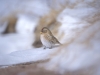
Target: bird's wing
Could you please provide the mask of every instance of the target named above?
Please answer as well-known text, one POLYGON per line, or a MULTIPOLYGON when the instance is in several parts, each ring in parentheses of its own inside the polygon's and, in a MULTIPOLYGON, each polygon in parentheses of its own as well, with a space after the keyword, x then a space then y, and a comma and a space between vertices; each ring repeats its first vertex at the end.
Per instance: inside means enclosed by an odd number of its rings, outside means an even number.
POLYGON ((52 35, 48 35, 49 40, 54 44, 61 44, 53 35, 52 33, 52 35))
POLYGON ((61 44, 53 35, 52 39, 52 43, 53 42, 56 44, 61 44))
POLYGON ((45 37, 47 39, 53 44, 62 44, 52 35, 54 34, 50 35, 46 34, 45 37))

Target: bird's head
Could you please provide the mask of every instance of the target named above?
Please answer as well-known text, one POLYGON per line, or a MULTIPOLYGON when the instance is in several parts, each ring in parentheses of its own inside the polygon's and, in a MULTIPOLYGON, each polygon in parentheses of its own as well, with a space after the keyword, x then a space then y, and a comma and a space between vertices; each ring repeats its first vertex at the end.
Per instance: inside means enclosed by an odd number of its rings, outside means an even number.
POLYGON ((40 33, 42 34, 45 33, 43 34, 47 34, 51 33, 49 29, 46 27, 42 28, 42 29, 40 33))

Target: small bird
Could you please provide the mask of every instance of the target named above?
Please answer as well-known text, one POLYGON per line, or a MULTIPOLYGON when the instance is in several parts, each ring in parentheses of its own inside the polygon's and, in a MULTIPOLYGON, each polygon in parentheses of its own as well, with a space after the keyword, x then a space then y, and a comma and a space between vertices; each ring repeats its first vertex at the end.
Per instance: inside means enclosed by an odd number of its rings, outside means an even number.
POLYGON ((44 49, 48 48, 51 49, 56 46, 62 45, 61 44, 53 35, 50 30, 46 27, 42 28, 42 29, 40 33, 41 33, 40 36, 41 41, 44 47, 44 49))

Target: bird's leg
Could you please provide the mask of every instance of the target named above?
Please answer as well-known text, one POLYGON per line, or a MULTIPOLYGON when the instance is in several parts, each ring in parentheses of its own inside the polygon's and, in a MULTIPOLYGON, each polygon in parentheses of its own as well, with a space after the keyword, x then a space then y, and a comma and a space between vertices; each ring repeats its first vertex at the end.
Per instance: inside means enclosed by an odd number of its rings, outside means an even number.
POLYGON ((43 49, 46 49, 46 47, 45 45, 43 49))
POLYGON ((52 49, 52 45, 51 47, 48 48, 51 49, 52 49))

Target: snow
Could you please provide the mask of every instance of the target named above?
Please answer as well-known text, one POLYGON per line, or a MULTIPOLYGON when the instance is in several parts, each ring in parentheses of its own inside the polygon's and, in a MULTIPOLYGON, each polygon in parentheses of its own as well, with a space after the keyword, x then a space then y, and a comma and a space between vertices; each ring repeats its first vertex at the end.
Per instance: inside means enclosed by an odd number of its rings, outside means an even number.
POLYGON ((4 32, 6 28, 8 23, 6 22, 2 24, 0 24, 0 34, 4 32))
MULTIPOLYGON (((80 1, 80 2, 76 4, 73 8, 67 7, 58 15, 57 20, 57 21, 61 22, 61 25, 58 32, 58 36, 60 36, 63 32, 64 34, 65 35, 61 37, 60 42, 65 45, 52 49, 48 49, 44 50, 42 46, 42 48, 34 48, 32 45, 35 39, 34 38, 34 33, 33 33, 38 23, 41 16, 45 15, 50 11, 50 7, 48 6, 48 2, 47 0, 43 0, 43 2, 40 0, 34 0, 26 1, 21 3, 20 2, 19 0, 14 1, 16 2, 8 1, 10 4, 11 2, 14 3, 13 6, 8 6, 11 7, 8 12, 8 10, 7 10, 4 11, 6 13, 2 14, 4 13, 0 11, 0 15, 5 15, 10 12, 16 7, 17 3, 20 3, 19 5, 17 9, 21 10, 22 8, 25 12, 23 14, 19 15, 16 16, 18 16, 18 20, 16 24, 16 29, 17 33, 8 34, 2 35, 0 33, 0 61, 0 65, 8 65, 16 64, 33 61, 34 62, 36 61, 50 59, 50 61, 44 64, 39 65, 41 68, 41 66, 47 69, 52 70, 59 70, 60 72, 71 71, 72 71, 88 67, 95 65, 97 66, 97 67, 100 71, 100 65, 96 65, 97 64, 100 63, 100 39, 100 21, 96 21, 97 22, 93 23, 88 22, 88 20, 95 21, 95 19, 96 13, 98 13, 97 9, 93 6, 89 6, 89 5, 85 3, 93 2, 93 0, 86 0, 83 2, 80 1)), ((6 4, 6 0, 0 2, 1 5, 3 6, 1 10, 3 11, 5 9, 6 9, 7 5, 6 6, 2 4, 2 2, 5 4, 6 4)), ((1 33, 5 30, 6 26, 6 22, 4 25, 5 26, 0 26, 0 32, 1 33)), ((73 4, 77 2, 77 0, 68 0, 69 4, 73 4)), ((65 1, 63 0, 59 0, 63 5, 65 1)), ((55 8, 59 8, 59 3, 57 7, 55 7, 56 3, 54 6, 55 8)), ((52 1, 49 1, 51 4, 52 6, 52 1)), ((96 73, 100 74, 100 73, 97 69, 98 72, 96 73)))
POLYGON ((34 61, 35 62, 36 61, 49 59, 50 58, 50 54, 51 54, 57 50, 52 49, 48 49, 44 50, 42 46, 42 48, 38 48, 34 49, 35 48, 31 49, 22 51, 15 51, 11 53, 1 56, 0 57, 0 66, 3 66, 1 65, 5 66, 9 66, 13 64, 19 64, 20 63, 34 61), (6 61, 7 61, 7 62, 6 63, 6 61))
POLYGON ((16 32, 20 34, 20 33, 23 34, 33 34, 33 33, 38 22, 38 18, 34 16, 34 17, 31 18, 31 17, 24 15, 19 15, 18 18, 18 22, 17 20, 16 27, 15 26, 16 30, 15 28, 16 32))
POLYGON ((34 37, 32 35, 28 36, 30 35, 26 35, 14 34, 9 34, 1 36, 0 37, 0 55, 8 54, 15 51, 22 50, 29 49, 33 48, 31 44, 32 44, 34 40, 33 41, 34 37))

